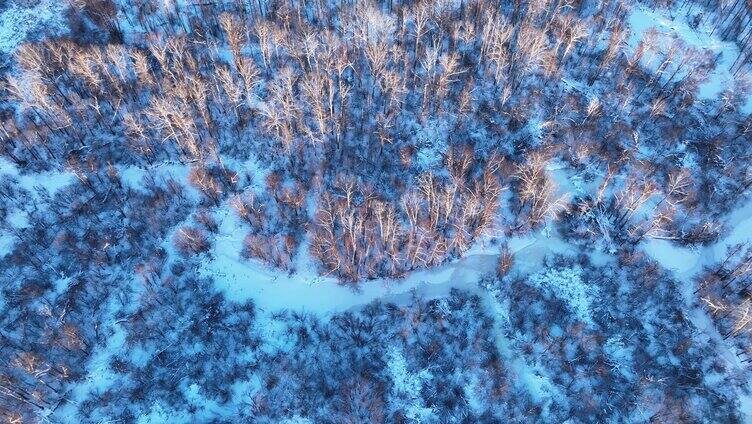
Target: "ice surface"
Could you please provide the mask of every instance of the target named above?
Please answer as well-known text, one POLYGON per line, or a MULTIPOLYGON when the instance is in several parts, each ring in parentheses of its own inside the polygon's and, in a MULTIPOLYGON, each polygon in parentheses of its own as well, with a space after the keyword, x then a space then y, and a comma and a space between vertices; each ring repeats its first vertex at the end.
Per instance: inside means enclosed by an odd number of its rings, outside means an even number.
POLYGON ((664 267, 680 273, 685 273, 695 269, 700 258, 698 253, 695 249, 678 246, 667 240, 661 239, 650 239, 644 246, 644 251, 664 267))

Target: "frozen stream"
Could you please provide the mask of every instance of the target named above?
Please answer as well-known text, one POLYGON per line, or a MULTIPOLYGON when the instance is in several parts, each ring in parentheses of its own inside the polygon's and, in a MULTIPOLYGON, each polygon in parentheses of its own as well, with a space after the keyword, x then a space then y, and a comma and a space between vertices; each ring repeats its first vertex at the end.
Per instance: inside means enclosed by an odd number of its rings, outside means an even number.
MULTIPOLYGON (((358 291, 351 287, 338 284, 334 278, 318 276, 313 265, 305 259, 308 246, 301 246, 296 273, 284 274, 267 268, 258 262, 244 260, 239 257, 242 239, 234 229, 234 218, 228 210, 218 238, 213 259, 205 264, 202 273, 215 276, 218 287, 232 299, 239 301, 253 299, 257 306, 266 311, 288 309, 323 314, 338 312, 369 303, 375 299, 394 300, 415 293, 428 298, 445 295, 453 288, 474 289, 483 275, 493 272, 498 256, 498 247, 479 243, 462 258, 441 266, 417 271, 402 279, 385 279, 362 282, 358 291)), ((666 240, 653 239, 644 244, 643 248, 648 255, 674 273, 691 295, 693 284, 692 279, 704 266, 722 259, 727 245, 748 241, 752 235, 752 200, 731 214, 727 219, 728 234, 715 244, 701 248, 680 247, 666 240)), ((539 232, 532 236, 513 238, 508 241, 510 250, 515 253, 515 268, 521 272, 535 272, 545 256, 558 253, 571 254, 578 249, 555 237, 547 237, 539 232)))

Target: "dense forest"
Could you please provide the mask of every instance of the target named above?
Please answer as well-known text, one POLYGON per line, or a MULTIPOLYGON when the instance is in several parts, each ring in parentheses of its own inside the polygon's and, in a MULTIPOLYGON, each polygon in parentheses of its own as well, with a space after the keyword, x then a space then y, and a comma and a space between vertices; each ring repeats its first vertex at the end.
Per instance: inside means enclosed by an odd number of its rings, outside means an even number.
POLYGON ((0 8, 0 418, 9 423, 44 422, 474 423, 478 422, 645 423, 752 422, 752 159, 752 2, 745 0, 562 0, 280 1, 10 0, 0 8))

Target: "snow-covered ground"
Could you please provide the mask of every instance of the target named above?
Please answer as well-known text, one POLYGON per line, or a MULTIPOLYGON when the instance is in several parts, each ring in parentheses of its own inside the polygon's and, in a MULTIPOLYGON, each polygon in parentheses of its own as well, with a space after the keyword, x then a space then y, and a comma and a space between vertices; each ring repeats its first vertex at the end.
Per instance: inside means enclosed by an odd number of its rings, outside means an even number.
MULTIPOLYGON (((529 364, 522 358, 514 357, 507 347, 511 342, 504 337, 504 307, 493 294, 479 288, 478 284, 484 276, 494 273, 500 247, 486 239, 479 241, 461 258, 435 268, 416 271, 400 279, 381 279, 363 282, 356 291, 350 286, 339 284, 335 278, 318 275, 315 266, 310 259, 306 242, 301 246, 295 259, 295 272, 287 274, 267 267, 257 261, 240 258, 245 231, 234 212, 228 207, 220 209, 217 218, 221 226, 211 254, 200 270, 202 274, 213 277, 217 286, 230 299, 241 303, 251 298, 264 316, 284 310, 313 313, 324 318, 336 313, 359 308, 377 299, 405 305, 417 296, 425 299, 440 298, 456 288, 476 292, 484 298, 499 327, 499 348, 511 365, 520 385, 544 405, 556 394, 556 388, 534 364, 529 364)), ((639 247, 673 274, 683 288, 686 310, 695 326, 713 339, 722 350, 721 355, 729 361, 733 369, 744 370, 743 365, 722 339, 704 310, 693 301, 694 278, 703 267, 721 259, 727 245, 752 239, 752 201, 748 201, 726 218, 726 227, 730 231, 715 244, 701 248, 680 247, 662 239, 648 239, 639 247)), ((549 227, 534 233, 506 240, 509 250, 515 254, 514 271, 548 278, 541 266, 547 256, 558 254, 572 256, 581 249, 562 240, 549 227)), ((589 287, 578 288, 566 284, 545 289, 566 302, 582 317, 588 317, 588 299, 598 294, 589 287)), ((556 162, 548 168, 559 185, 559 194, 572 194, 582 190, 582 179, 556 162)), ((595 263, 602 263, 607 253, 587 251, 595 263)), ((742 403, 752 407, 752 397, 739 393, 742 403)), ((752 420, 752 408, 747 407, 743 411, 752 420)), ((614 355, 621 354, 614 340, 614 355)), ((577 282, 578 278, 566 280, 577 282)))
MULTIPOLYGON (((673 16, 670 11, 660 9, 656 10, 650 9, 638 3, 632 10, 628 18, 631 35, 629 39, 629 45, 633 50, 644 37, 647 31, 653 28, 685 43, 689 46, 706 51, 719 58, 716 69, 708 75, 707 81, 700 86, 699 93, 701 99, 715 99, 727 88, 733 86, 732 66, 740 54, 739 50, 735 43, 721 40, 717 37, 717 33, 711 35, 711 30, 704 21, 695 29, 690 26, 685 13, 679 13, 673 16)), ((747 113, 752 112, 752 96, 749 96, 741 109, 747 113)))
MULTIPOLYGON (((49 194, 53 195, 59 190, 71 184, 77 178, 73 174, 65 171, 61 172, 51 171, 34 174, 21 174, 16 166, 5 159, 0 157, 0 180, 12 178, 18 181, 18 186, 30 192, 32 196, 37 196, 40 190, 49 194)), ((24 228, 28 226, 26 207, 30 207, 31 205, 18 204, 6 206, 14 208, 6 220, 8 224, 16 228, 24 228)), ((6 228, 0 227, 0 257, 7 255, 11 250, 15 241, 15 236, 6 228)))
MULTIPOLYGON (((494 272, 500 247, 491 245, 487 240, 479 241, 461 258, 434 268, 415 271, 401 279, 378 279, 361 283, 356 291, 352 286, 339 284, 336 278, 318 275, 315 265, 310 261, 306 242, 301 246, 296 257, 295 272, 288 274, 268 267, 255 260, 247 260, 240 257, 245 233, 232 210, 225 210, 220 217, 220 229, 211 257, 200 270, 202 274, 213 277, 217 286, 231 299, 241 302, 251 299, 264 312, 274 312, 286 309, 314 313, 324 316, 365 305, 377 299, 399 303, 409 300, 414 292, 427 299, 444 296, 453 288, 476 290, 477 284, 484 275, 494 272)), ((517 269, 523 272, 531 272, 539 266, 543 258, 548 254, 573 252, 573 248, 555 237, 547 237, 545 230, 532 236, 518 237, 507 240, 510 251, 517 254, 517 269)))
POLYGON ((77 405, 87 399, 91 392, 103 392, 113 384, 116 379, 110 368, 110 362, 113 356, 124 350, 126 337, 126 331, 114 317, 118 308, 114 296, 107 306, 108 313, 112 318, 113 322, 108 325, 105 330, 108 337, 106 345, 95 351, 87 366, 87 374, 84 380, 72 386, 72 390, 66 394, 67 401, 60 404, 55 411, 50 410, 45 411, 45 415, 50 415, 54 412, 56 417, 64 419, 69 422, 76 421, 77 405))
POLYGON ((12 177, 18 179, 20 187, 30 191, 33 195, 40 188, 46 190, 51 196, 60 189, 72 183, 76 178, 73 173, 65 171, 60 172, 52 171, 30 174, 22 174, 15 165, 4 158, 0 157, 0 178, 5 178, 12 177))
POLYGON ((0 52, 10 54, 22 43, 30 37, 38 37, 42 34, 50 34, 59 35, 68 31, 63 15, 65 10, 69 7, 69 3, 61 0, 48 0, 28 1, 29 6, 18 4, 18 1, 11 0, 5 10, 0 11, 0 52))
POLYGON ((727 246, 752 241, 752 200, 748 200, 734 211, 726 219, 726 227, 729 232, 718 241, 708 246, 700 247, 682 247, 662 239, 649 239, 643 247, 644 251, 664 267, 674 272, 680 280, 689 280, 694 276, 705 266, 716 263, 724 258, 727 246))
MULTIPOLYGON (((337 283, 335 279, 319 276, 306 254, 306 245, 302 246, 296 259, 296 272, 287 276, 254 261, 247 261, 240 258, 244 233, 240 229, 235 216, 229 209, 220 212, 221 226, 212 258, 201 271, 215 276, 218 285, 230 298, 238 300, 253 299, 260 308, 267 310, 293 309, 319 313, 331 313, 362 305, 379 298, 391 299, 417 291, 426 296, 439 296, 453 287, 472 288, 482 275, 493 270, 498 249, 482 240, 462 258, 434 269, 417 271, 402 279, 386 279, 367 282, 357 291, 337 283)), ((734 43, 720 41, 701 25, 697 30, 690 27, 683 13, 673 17, 666 10, 652 10, 637 4, 629 15, 628 22, 632 32, 629 42, 633 48, 650 27, 679 38, 688 44, 721 55, 718 66, 701 89, 702 98, 714 98, 731 82, 730 66, 740 53, 734 43)), ((727 243, 744 239, 744 235, 752 233, 752 206, 748 205, 729 217, 729 226, 733 231, 724 242, 699 250, 678 247, 665 240, 650 240, 644 247, 645 251, 666 267, 685 277, 692 275, 704 265, 720 258, 727 243)), ((12 2, 0 15, 0 51, 11 52, 36 29, 59 32, 64 30, 62 15, 67 3, 50 0, 43 0, 27 8, 12 2)), ((571 247, 556 238, 548 238, 545 231, 536 235, 508 240, 512 251, 517 253, 518 268, 533 270, 548 253, 573 251, 571 247)), ((21 176, 15 166, 0 159, 0 174, 12 175, 20 180, 21 186, 33 192, 35 187, 41 187, 52 193, 70 183, 76 177, 69 173, 53 173, 21 176)), ((565 192, 583 192, 582 183, 574 176, 566 175, 560 163, 549 166, 565 192)), ((145 170, 130 168, 120 170, 124 181, 135 188, 140 184, 145 170)), ((188 168, 182 165, 161 167, 167 174, 185 182, 188 168)), ((8 243, 8 237, 1 235, 0 248, 8 243)), ((752 98, 746 103, 752 110, 752 98)), ((434 159, 423 158, 427 163, 434 159)))
MULTIPOLYGON (((711 245, 700 248, 691 248, 676 246, 665 240, 651 239, 643 247, 646 253, 667 269, 673 271, 675 277, 681 286, 687 315, 697 329, 703 334, 709 337, 719 349, 720 356, 725 359, 729 368, 740 374, 744 373, 747 366, 741 362, 735 347, 726 342, 717 329, 706 311, 695 299, 695 278, 705 267, 723 260, 727 251, 727 247, 739 243, 752 242, 752 199, 744 203, 727 217, 726 226, 730 231, 718 241, 711 245)), ((742 411, 748 422, 752 422, 752 385, 747 382, 747 391, 738 393, 742 411)))
MULTIPOLYGON (((335 278, 318 275, 315 265, 310 260, 306 242, 301 246, 295 259, 295 273, 287 274, 270 268, 258 262, 241 258, 245 230, 232 209, 225 203, 216 213, 220 228, 211 253, 200 270, 202 274, 213 277, 217 286, 229 299, 240 302, 252 299, 261 312, 260 322, 267 323, 271 314, 285 309, 313 313, 324 318, 336 313, 359 308, 375 300, 405 304, 417 296, 428 299, 446 296, 454 287, 482 294, 499 327, 499 349, 509 362, 520 386, 528 391, 533 398, 545 405, 557 394, 554 386, 536 364, 529 364, 509 350, 510 341, 503 336, 504 308, 491 293, 486 293, 477 286, 483 276, 494 273, 500 248, 486 239, 479 241, 461 258, 436 268, 416 271, 400 279, 383 279, 363 282, 358 290, 339 284, 335 278)), ((723 348, 722 356, 736 369, 742 370, 743 366, 732 350, 727 347, 705 312, 690 301, 693 290, 693 278, 703 267, 722 258, 727 245, 752 239, 752 201, 748 201, 727 217, 726 227, 730 230, 719 242, 703 248, 686 248, 677 246, 666 240, 648 239, 641 248, 663 266, 672 271, 683 286, 691 319, 700 330, 718 342, 723 348)), ((573 255, 580 249, 558 238, 553 230, 547 227, 535 233, 506 240, 510 251, 515 254, 515 271, 525 274, 539 274, 544 257, 555 254, 573 255)), ((110 358, 123 347, 124 332, 113 317, 112 334, 107 345, 96 353, 90 364, 86 383, 76 387, 70 398, 83 400, 91 389, 104 389, 114 380, 106 368, 110 358)), ((67 172, 38 175, 21 175, 12 164, 0 161, 0 174, 17 177, 24 188, 31 189, 39 185, 51 193, 72 182, 75 176, 67 172)), ((146 173, 187 182, 188 165, 170 164, 147 169, 129 167, 119 169, 123 183, 134 188, 140 187, 146 173)), ((584 190, 581 177, 555 161, 547 169, 559 184, 559 194, 578 193, 584 190)), ((251 163, 242 165, 260 176, 265 172, 251 163)), ((552 295, 565 298, 572 293, 571 286, 552 295)), ((572 305, 583 316, 587 316, 587 304, 572 305)), ((752 398, 740 393, 742 401, 752 407, 752 398)), ((594 259, 602 257, 603 253, 589 252, 594 259)), ((61 406, 60 416, 65 416, 66 406, 61 406)), ((752 418, 752 409, 746 408, 745 413, 752 418)), ((581 300, 587 297, 585 292, 579 291, 581 300)), ((190 188, 191 195, 198 196, 198 192, 190 188)), ((153 415, 160 416, 156 405, 153 415)), ((168 236, 164 246, 172 244, 168 236)))
MULTIPOLYGON (((298 249, 293 273, 286 274, 254 260, 241 258, 245 231, 234 212, 226 203, 216 212, 219 228, 211 253, 200 269, 201 274, 213 277, 216 285, 230 300, 240 302, 252 299, 261 312, 267 315, 284 310, 310 312, 322 317, 360 307, 378 299, 391 302, 407 303, 416 295, 425 298, 440 298, 456 288, 479 292, 478 281, 495 271, 500 247, 486 239, 479 241, 461 258, 435 268, 416 271, 400 279, 380 279, 361 283, 356 291, 350 286, 339 284, 336 278, 319 275, 309 255, 306 241, 298 249)), ((744 369, 738 358, 723 341, 706 313, 692 301, 694 278, 704 267, 722 258, 727 245, 752 240, 752 201, 748 201, 726 218, 728 233, 712 245, 700 248, 681 247, 661 239, 648 239, 640 248, 674 274, 684 289, 686 307, 695 326, 716 341, 724 350, 721 355, 738 369, 744 369)), ((720 57, 717 68, 700 88, 701 99, 713 99, 732 83, 731 66, 740 52, 733 43, 720 41, 701 26, 698 31, 690 27, 682 14, 672 18, 667 12, 650 10, 639 5, 634 7, 629 17, 632 33, 630 44, 633 48, 650 28, 678 37, 691 46, 708 50, 720 57)), ((25 39, 39 29, 58 33, 63 31, 62 12, 67 6, 66 1, 42 0, 35 6, 26 9, 14 4, 0 13, 0 52, 10 53, 25 39)), ((515 271, 533 275, 531 283, 543 286, 552 275, 541 269, 544 257, 555 254, 573 255, 580 249, 563 241, 547 227, 536 233, 506 240, 510 251, 515 254, 515 271)), ((115 318, 116 309, 113 305, 110 337, 106 346, 98 350, 89 364, 89 374, 85 383, 77 386, 69 396, 74 402, 83 400, 91 389, 103 390, 115 381, 106 369, 113 355, 124 348, 125 333, 115 318)), ((518 376, 518 385, 524 386, 535 400, 540 402, 557 395, 555 385, 522 358, 514 356, 501 329, 497 347, 518 376)), ((19 180, 20 186, 34 193, 40 188, 52 194, 74 181, 76 176, 67 172, 50 172, 32 175, 20 173, 14 165, 0 158, 0 178, 11 176, 19 180)), ((175 164, 149 169, 124 167, 119 170, 125 184, 135 189, 141 188, 144 174, 152 172, 187 183, 188 166, 175 164)), ((559 184, 560 194, 592 193, 593 185, 567 171, 566 165, 556 162, 547 168, 559 184)), ((595 295, 588 287, 563 285, 549 288, 566 301, 584 321, 588 321, 588 298, 595 295)), ((409 375, 398 351, 390 353, 390 370, 403 385, 420 386, 421 374, 409 375)), ((422 150, 417 160, 427 170, 440 161, 446 146, 438 144, 422 150)), ((506 306, 486 293, 486 300, 499 328, 503 329, 506 306)), ((144 419, 153 422, 169 420, 156 404, 144 419)), ((12 247, 13 237, 0 231, 0 257, 12 247)), ((254 161, 241 165, 262 182, 264 170, 260 170, 254 161)), ((617 360, 624 354, 618 339, 609 340, 610 351, 617 360)), ((743 410, 752 423, 752 397, 741 395, 743 410)), ((199 386, 193 384, 184 389, 194 394, 197 403, 205 402, 199 386)), ((13 225, 23 226, 23 216, 14 216, 13 225)), ((595 261, 604 256, 600 252, 589 252, 595 261)), ((745 110, 752 111, 752 97, 746 101, 745 110)), ((421 415, 424 405, 416 405, 415 416, 421 415)), ((164 245, 169 246, 171 238, 167 237, 164 245)), ((569 283, 579 278, 565 278, 569 283)), ((433 134, 428 139, 441 139, 433 134)))
POLYGON ((269 268, 255 260, 246 260, 240 257, 245 233, 233 212, 227 209, 221 217, 220 232, 216 240, 211 260, 207 261, 201 271, 204 275, 213 276, 218 287, 231 299, 241 302, 250 299, 264 312, 273 312, 288 309, 326 315, 347 310, 359 305, 364 305, 376 299, 394 300, 395 297, 407 295, 413 290, 420 289, 424 294, 439 295, 435 291, 446 292, 452 287, 466 287, 474 285, 483 273, 492 270, 495 264, 495 255, 482 253, 472 254, 450 264, 428 270, 414 272, 402 280, 383 279, 366 282, 356 291, 350 286, 340 285, 334 277, 319 276, 314 265, 310 260, 306 242, 301 246, 295 260, 295 273, 289 274, 269 268))

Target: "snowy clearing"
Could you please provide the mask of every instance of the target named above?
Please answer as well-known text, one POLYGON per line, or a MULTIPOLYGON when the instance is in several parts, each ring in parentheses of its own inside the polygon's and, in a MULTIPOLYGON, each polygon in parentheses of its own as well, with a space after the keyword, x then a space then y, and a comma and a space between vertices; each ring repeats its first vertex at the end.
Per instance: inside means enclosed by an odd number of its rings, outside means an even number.
POLYGON ((75 181, 76 177, 73 173, 66 171, 61 172, 51 171, 31 174, 25 173, 20 173, 17 167, 12 163, 3 158, 0 158, 0 178, 12 177, 17 178, 19 182, 19 186, 34 194, 40 189, 46 190, 48 194, 53 195, 62 188, 69 185, 75 181))

